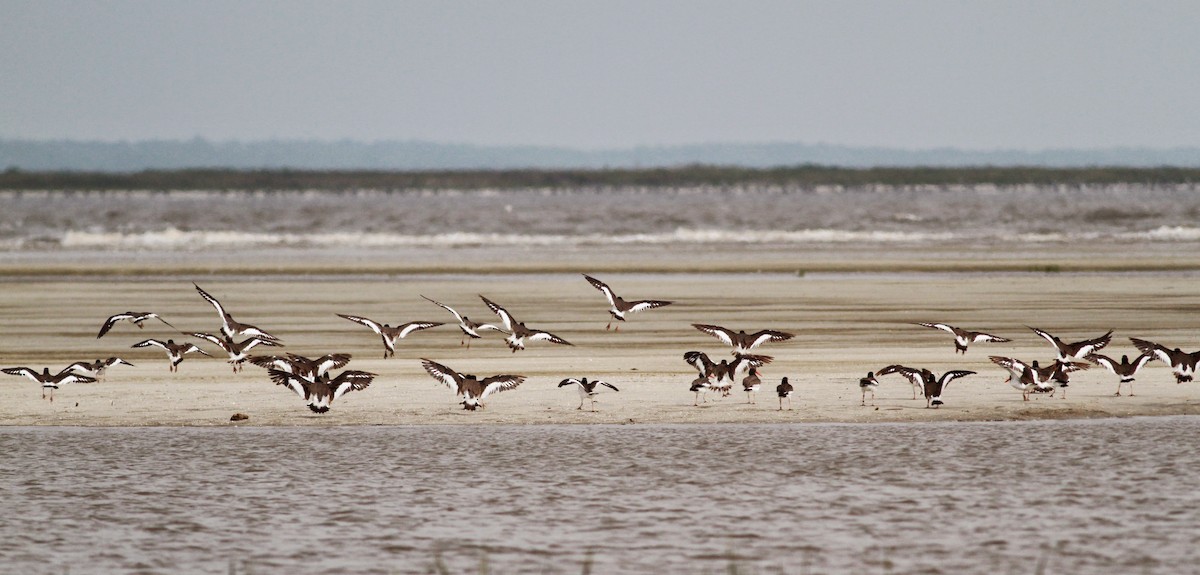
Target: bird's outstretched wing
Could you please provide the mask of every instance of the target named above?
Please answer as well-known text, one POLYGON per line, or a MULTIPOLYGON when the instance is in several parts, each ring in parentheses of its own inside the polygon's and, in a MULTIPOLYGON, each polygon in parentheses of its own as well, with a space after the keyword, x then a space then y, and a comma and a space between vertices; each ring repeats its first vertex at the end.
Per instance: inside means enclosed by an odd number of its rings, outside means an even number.
POLYGON ((502 307, 480 294, 481 299, 490 310, 501 318, 505 330, 511 331, 516 322, 512 315, 502 307))
POLYGON ((794 334, 775 330, 762 330, 749 336, 749 342, 747 349, 756 347, 766 342, 778 342, 790 340, 795 337, 794 334))
POLYGON ((307 378, 290 372, 274 369, 268 369, 269 378, 276 384, 281 385, 290 389, 296 393, 302 398, 307 400, 309 396, 308 386, 314 383, 307 378))
POLYGON ((459 373, 448 367, 436 362, 422 358, 422 365, 427 372, 435 379, 447 386, 452 392, 459 393, 459 383, 462 377, 459 373))
POLYGON ((417 322, 410 322, 399 326, 400 332, 399 337, 402 339, 414 331, 423 330, 443 325, 446 324, 439 322, 415 321, 417 322))
POLYGON ((117 322, 128 319, 131 319, 137 316, 132 312, 126 312, 111 316, 107 319, 100 329, 96 339, 98 339, 104 336, 117 322))
POLYGON ((702 332, 717 338, 727 345, 733 346, 734 342, 733 338, 736 334, 730 330, 716 325, 698 324, 692 324, 692 326, 702 332))
POLYGON ((131 346, 133 348, 139 348, 153 346, 159 347, 163 349, 169 349, 166 343, 156 339, 148 339, 140 342, 136 343, 131 346))
POLYGON ((954 326, 942 323, 929 323, 919 322, 914 325, 923 326, 929 328, 937 329, 948 332, 952 334, 956 334, 954 326))
POLYGON ((952 380, 975 374, 977 372, 966 370, 952 370, 944 373, 939 380, 942 384, 944 390, 952 380))
POLYGON ((571 343, 549 332, 538 330, 530 330, 533 332, 527 337, 531 341, 549 341, 549 342, 563 345, 574 346, 571 343))
POLYGON ((383 325, 371 319, 359 316, 339 314, 335 314, 338 316, 348 320, 365 326, 373 330, 377 334, 382 335, 383 325))
POLYGON ((17 367, 5 368, 0 371, 6 374, 26 377, 35 382, 41 382, 38 378, 39 373, 31 368, 21 366, 23 367, 17 367))
POLYGON ((878 376, 893 374, 898 374, 909 380, 912 384, 916 385, 923 384, 923 379, 920 370, 913 368, 897 364, 893 364, 885 367, 876 372, 878 376))
POLYGON ((463 317, 454 309, 446 305, 425 296, 421 295, 421 297, 434 304, 448 311, 453 314, 458 322, 463 322, 463 317))
POLYGON ((640 301, 631 302, 631 306, 627 312, 634 313, 665 306, 675 303, 671 301, 655 300, 638 300, 640 301))
POLYGON ((492 394, 516 388, 521 383, 525 380, 525 376, 504 374, 506 375, 497 375, 485 378, 480 381, 483 390, 478 399, 483 400, 492 394))
POLYGON ((333 389, 333 399, 336 399, 348 392, 352 390, 359 391, 368 387, 373 380, 376 374, 364 371, 348 370, 341 373, 336 377, 331 380, 330 385, 333 389))
POLYGON ((602 292, 606 297, 610 305, 615 307, 615 302, 616 296, 609 286, 603 282, 593 277, 583 274, 584 278, 594 287, 602 292))
POLYGON ((332 369, 340 369, 346 366, 350 361, 352 356, 349 354, 339 353, 337 354, 328 354, 311 361, 318 376, 322 375, 332 369))
POLYGON ((1032 369, 1029 365, 1020 360, 1013 358, 998 356, 989 356, 989 360, 1010 372, 1013 377, 1020 378, 1023 373, 1026 369, 1032 369))
POLYGON ((697 351, 690 351, 685 353, 683 357, 686 362, 697 369, 701 377, 709 377, 714 374, 715 363, 703 352, 697 351))
POLYGON ((226 313, 222 305, 217 299, 193 282, 194 287, 203 298, 210 303, 223 318, 225 317, 226 313))
POLYGON ((1159 344, 1145 340, 1134 338, 1130 338, 1131 342, 1141 353, 1150 355, 1169 366, 1173 366, 1171 355, 1171 350, 1159 344))

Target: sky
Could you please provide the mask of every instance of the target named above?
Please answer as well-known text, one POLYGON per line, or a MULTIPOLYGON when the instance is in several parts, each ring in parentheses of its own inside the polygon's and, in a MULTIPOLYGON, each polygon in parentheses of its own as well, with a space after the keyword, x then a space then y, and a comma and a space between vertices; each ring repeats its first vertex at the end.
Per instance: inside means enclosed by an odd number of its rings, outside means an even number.
POLYGON ((1200 2, 1188 1, 727 1, 345 1, 114 1, 0 0, 0 138, 121 141, 153 139, 422 141, 487 145, 536 145, 596 149, 684 144, 793 142, 904 148, 1019 149, 1200 146, 1200 2))

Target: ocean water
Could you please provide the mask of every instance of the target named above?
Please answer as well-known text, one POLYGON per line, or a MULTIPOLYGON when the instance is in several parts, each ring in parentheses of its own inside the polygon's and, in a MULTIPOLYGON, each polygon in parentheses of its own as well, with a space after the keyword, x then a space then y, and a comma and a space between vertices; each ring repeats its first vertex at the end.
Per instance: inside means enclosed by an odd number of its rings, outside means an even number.
POLYGON ((998 242, 1036 243, 1113 241, 1200 244, 1200 190, 1195 184, 1163 187, 1118 185, 1101 187, 977 186, 830 188, 753 187, 484 190, 227 192, 161 191, 90 192, 0 192, 0 251, 143 250, 190 251, 222 247, 357 248, 429 247, 720 244, 820 245, 825 244, 917 244, 992 245, 998 242))
POLYGON ((1200 570, 1199 417, 1168 417, 1116 420, 872 425, 454 426, 296 428, 0 428, 0 493, 4 493, 0 573, 420 573, 471 573, 583 573, 680 573, 1186 573, 1200 570))

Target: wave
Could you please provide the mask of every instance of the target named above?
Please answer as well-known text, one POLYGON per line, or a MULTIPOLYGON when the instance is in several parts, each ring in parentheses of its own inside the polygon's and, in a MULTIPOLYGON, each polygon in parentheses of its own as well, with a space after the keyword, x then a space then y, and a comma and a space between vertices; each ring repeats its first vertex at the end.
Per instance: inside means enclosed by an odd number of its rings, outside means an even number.
POLYGON ((1156 242, 1200 242, 1200 227, 1162 226, 1153 230, 1104 234, 1094 232, 1080 233, 1008 233, 997 231, 986 234, 955 232, 860 231, 831 229, 781 230, 730 230, 678 228, 672 231, 659 233, 599 234, 515 234, 481 233, 406 234, 386 232, 279 233, 214 230, 187 231, 171 228, 156 231, 120 232, 73 230, 62 233, 0 239, 0 249, 31 250, 63 248, 165 251, 183 251, 208 248, 276 247, 287 248, 369 248, 414 247, 447 248, 495 246, 500 247, 715 244, 761 245, 848 244, 910 244, 985 241, 992 243, 1008 241, 1022 244, 1076 242, 1104 240, 1156 242))

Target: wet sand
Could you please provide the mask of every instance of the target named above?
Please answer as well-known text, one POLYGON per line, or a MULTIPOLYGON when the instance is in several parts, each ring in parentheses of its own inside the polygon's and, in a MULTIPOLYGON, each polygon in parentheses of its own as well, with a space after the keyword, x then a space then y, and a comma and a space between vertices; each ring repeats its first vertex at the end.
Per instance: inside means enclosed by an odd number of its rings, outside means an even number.
POLYGON ((58 369, 74 361, 117 355, 137 365, 112 368, 102 383, 63 386, 52 403, 41 399, 38 385, 18 376, 0 378, 0 425, 175 426, 226 426, 234 412, 251 416, 237 425, 310 425, 797 422, 886 422, 1087 418, 1200 413, 1200 384, 1176 385, 1168 367, 1153 362, 1138 376, 1134 397, 1115 396, 1117 377, 1097 367, 1074 377, 1067 398, 1039 396, 1028 402, 1003 381, 1007 374, 986 359, 990 354, 1051 361, 1051 347, 1024 326, 1035 325, 1074 341, 1116 330, 1106 355, 1137 354, 1127 337, 1139 337, 1190 350, 1196 346, 1193 315, 1200 306, 1200 286, 1188 272, 999 273, 605 274, 601 277, 627 298, 673 299, 677 304, 635 316, 617 332, 605 331, 608 316, 603 296, 574 272, 537 274, 262 277, 247 279, 226 275, 133 278, 125 274, 38 278, 11 274, 0 286, 0 365, 58 369), (165 325, 149 322, 143 330, 122 322, 101 340, 94 337, 105 317, 122 311, 156 311, 184 331, 217 331, 217 315, 192 289, 192 279, 220 299, 237 319, 273 331, 287 343, 285 351, 314 356, 337 351, 355 355, 349 367, 380 374, 368 389, 341 397, 327 415, 312 414, 295 394, 269 381, 264 370, 251 365, 235 375, 224 360, 190 355, 176 374, 168 373, 166 355, 156 348, 130 350, 129 345, 146 338, 183 338, 165 325), (729 356, 729 347, 689 326, 695 322, 752 330, 771 328, 797 333, 796 340, 758 348, 776 360, 764 370, 764 390, 752 405, 736 385, 732 396, 694 407, 688 387, 696 372, 681 359, 686 350, 704 351, 715 359, 729 356), (453 322, 452 316, 420 298, 421 293, 448 304, 478 321, 495 321, 477 297, 483 293, 533 327, 549 330, 576 344, 570 347, 535 342, 528 350, 512 354, 494 332, 466 349, 454 324, 417 333, 399 342, 395 358, 383 360, 379 336, 334 314, 357 314, 393 324, 416 320, 453 322), (480 375, 515 372, 529 377, 518 389, 492 396, 482 412, 461 411, 451 392, 422 371, 420 357, 480 375), (979 374, 954 382, 943 396, 947 405, 933 411, 899 376, 885 377, 873 405, 860 406, 859 377, 892 363, 943 370, 969 369, 979 374), (949 335, 910 324, 919 321, 942 321, 1010 337, 1012 344, 974 344, 965 356, 956 356, 949 335), (561 379, 574 376, 604 379, 622 390, 601 396, 595 412, 578 410, 578 392, 556 386, 561 379), (773 388, 786 375, 797 389, 792 410, 779 411, 773 388))

